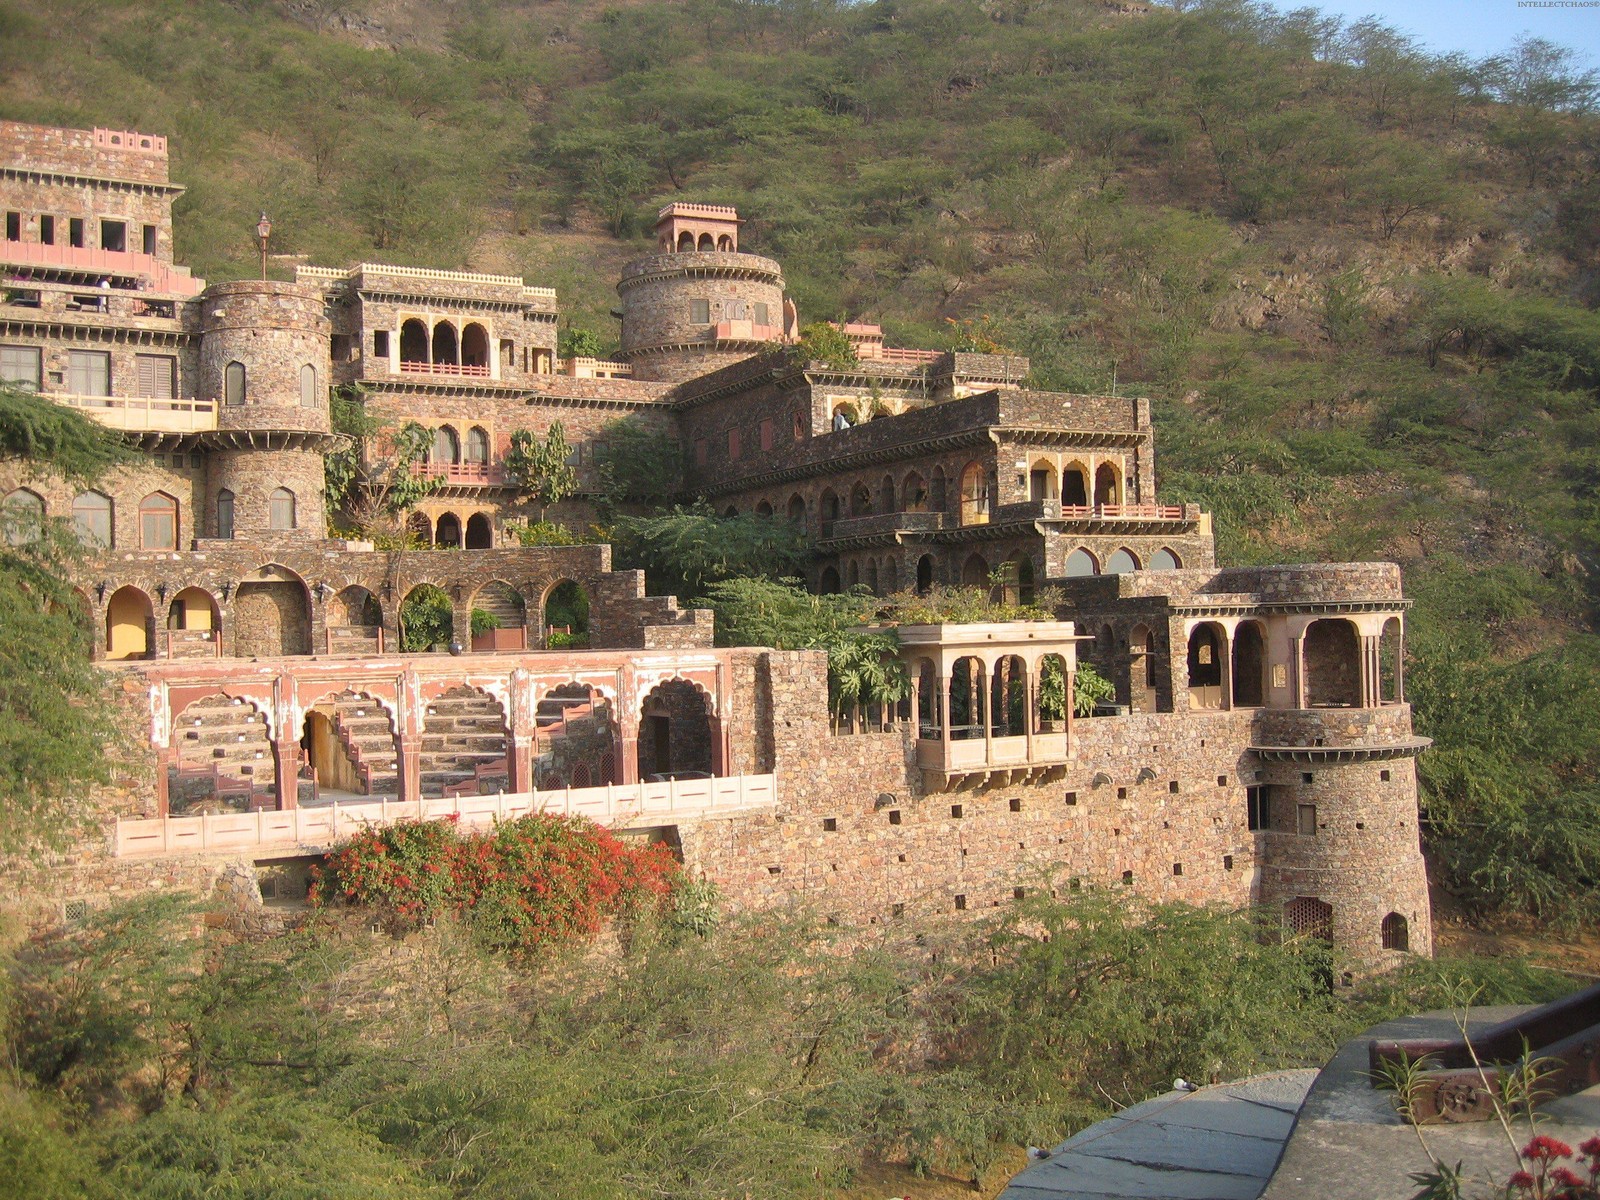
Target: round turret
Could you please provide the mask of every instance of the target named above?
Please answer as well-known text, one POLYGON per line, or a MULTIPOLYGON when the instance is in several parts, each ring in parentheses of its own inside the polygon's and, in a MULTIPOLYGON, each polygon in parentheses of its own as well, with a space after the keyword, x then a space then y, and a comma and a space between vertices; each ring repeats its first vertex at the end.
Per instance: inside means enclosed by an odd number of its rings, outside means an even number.
POLYGON ((730 365, 784 339, 784 282, 779 265, 774 260, 738 252, 738 218, 733 209, 705 205, 671 204, 662 210, 657 226, 659 253, 627 265, 617 289, 622 301, 621 357, 632 364, 635 379, 678 382, 730 365))
POLYGON ((209 444, 206 511, 200 523, 204 537, 321 539, 325 534, 323 455, 332 445, 328 395, 331 378, 330 329, 319 287, 272 281, 241 281, 209 287, 202 299, 199 395, 216 398, 219 428, 206 436, 209 444))

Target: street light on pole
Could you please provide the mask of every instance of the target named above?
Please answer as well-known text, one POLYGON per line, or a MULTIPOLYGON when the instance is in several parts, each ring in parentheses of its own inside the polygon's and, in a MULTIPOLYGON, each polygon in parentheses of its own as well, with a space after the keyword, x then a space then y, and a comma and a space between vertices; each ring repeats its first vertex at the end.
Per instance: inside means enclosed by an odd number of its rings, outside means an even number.
POLYGON ((256 227, 256 232, 259 243, 261 259, 261 277, 264 282, 267 278, 267 258, 268 244, 272 229, 272 223, 263 211, 256 227))

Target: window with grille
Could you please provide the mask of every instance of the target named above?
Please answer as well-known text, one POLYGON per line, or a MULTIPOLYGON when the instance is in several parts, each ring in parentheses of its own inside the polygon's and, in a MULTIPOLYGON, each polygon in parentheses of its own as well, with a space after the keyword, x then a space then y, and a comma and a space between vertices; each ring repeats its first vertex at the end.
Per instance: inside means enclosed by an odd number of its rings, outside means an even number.
POLYGON ((770 324, 770 317, 768 304, 764 302, 755 302, 753 306, 754 312, 754 323, 761 326, 766 326, 770 324))
POLYGON ((1332 905, 1313 897, 1298 897, 1285 904, 1284 918, 1286 927, 1294 934, 1332 940, 1332 905))
POLYGON ((1381 925, 1381 940, 1382 948, 1388 950, 1409 951, 1409 935, 1407 918, 1398 913, 1392 912, 1383 918, 1381 925))
POLYGON ((110 356, 108 352, 71 350, 68 359, 68 379, 69 391, 73 394, 83 396, 110 396, 110 356))
POLYGON ((1300 836, 1313 837, 1317 834, 1317 810, 1314 804, 1299 804, 1297 808, 1297 831, 1300 836))
POLYGON ((177 501, 172 497, 158 491, 147 496, 139 505, 141 538, 141 548, 145 550, 171 550, 176 548, 177 534, 177 501))
POLYGON ((710 317, 710 308, 708 300, 692 300, 690 306, 690 319, 692 323, 703 324, 709 323, 710 317))
POLYGON ((145 398, 172 399, 175 394, 177 359, 171 356, 139 354, 135 356, 136 378, 136 395, 145 398))
POLYGON ((80 540, 93 546, 108 547, 112 546, 112 521, 113 507, 110 498, 99 492, 91 491, 79 495, 73 500, 72 511, 73 524, 80 540))
POLYGON ((40 348, 25 346, 0 346, 0 379, 8 383, 29 386, 36 390, 40 387, 42 375, 40 348))
POLYGON ((466 444, 466 462, 480 464, 487 464, 489 460, 489 438, 487 432, 479 427, 473 427, 468 432, 466 444))

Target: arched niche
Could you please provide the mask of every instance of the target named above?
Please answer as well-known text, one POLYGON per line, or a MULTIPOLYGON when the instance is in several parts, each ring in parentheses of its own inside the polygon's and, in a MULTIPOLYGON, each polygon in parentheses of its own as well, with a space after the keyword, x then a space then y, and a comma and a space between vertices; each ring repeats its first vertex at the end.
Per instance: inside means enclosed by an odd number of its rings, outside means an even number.
POLYGON ((299 574, 280 564, 266 564, 239 583, 231 600, 236 653, 241 657, 261 657, 307 655, 312 653, 312 616, 309 590, 299 574))
POLYGON ((916 590, 919 595, 927 595, 932 589, 934 582, 934 564, 933 555, 925 554, 918 558, 916 573, 916 590))
POLYGON ((413 318, 404 321, 401 327, 399 341, 400 361, 402 365, 426 365, 429 361, 429 335, 426 325, 420 320, 413 318))
POLYGON ((1077 548, 1066 559, 1066 577, 1082 577, 1095 576, 1101 573, 1098 561, 1091 552, 1083 548, 1077 548))
POLYGON ((312 770, 323 803, 338 797, 328 794, 341 792, 364 796, 397 794, 399 790, 399 751, 391 710, 369 694, 348 689, 322 697, 307 708, 301 732, 301 746, 304 760, 312 770))
POLYGON ((265 714, 252 702, 220 692, 188 703, 173 718, 171 738, 173 756, 168 775, 168 812, 173 815, 193 815, 278 807, 279 784, 271 733, 265 714))
POLYGON ((619 726, 612 701, 597 689, 580 681, 558 685, 540 697, 535 714, 535 788, 541 790, 557 786, 563 781, 572 787, 601 786, 618 781, 619 726))
POLYGON ((445 512, 438 517, 434 532, 434 544, 439 547, 458 548, 463 547, 464 533, 460 519, 454 512, 445 512))
POLYGON ((492 549, 494 545, 494 535, 491 521, 488 515, 480 512, 471 514, 467 521, 464 535, 465 549, 492 549))
POLYGON ((576 580, 564 579, 548 587, 541 601, 542 623, 545 630, 547 645, 561 644, 571 647, 588 646, 590 630, 590 598, 586 590, 576 580))
POLYGON ((1139 562, 1136 556, 1129 550, 1125 548, 1119 548, 1107 559, 1106 568, 1106 574, 1116 574, 1134 572, 1140 569, 1139 562))
POLYGON ((870 490, 863 481, 857 481, 852 487, 850 495, 850 515, 854 518, 871 515, 873 510, 873 503, 870 490))
POLYGON ((142 659, 149 656, 151 648, 151 636, 154 620, 152 603, 149 596, 138 587, 124 586, 116 590, 107 601, 105 612, 106 638, 106 658, 112 660, 142 659))
POLYGON ((494 580, 485 584, 474 593, 470 603, 471 647, 473 651, 518 650, 526 648, 526 604, 520 592, 504 580, 494 580))
POLYGON ((1265 631, 1259 621, 1248 620, 1239 622, 1233 632, 1232 659, 1232 676, 1233 708, 1260 707, 1265 704, 1267 680, 1267 663, 1265 631))
POLYGON ((1181 562, 1176 553, 1163 546, 1151 555, 1147 569, 1153 571, 1177 570, 1181 568, 1181 562))
POLYGON ((961 578, 962 587, 980 587, 986 590, 991 588, 989 564, 982 555, 975 552, 967 557, 963 564, 961 578))
POLYGON ((422 796, 477 795, 507 790, 509 774, 505 712, 499 700, 484 690, 461 683, 428 702, 424 710, 422 747, 419 763, 420 788, 422 796))
POLYGON ((819 576, 819 594, 826 595, 837 594, 841 592, 841 582, 839 573, 835 566, 830 565, 823 568, 819 576))
POLYGON ((1196 626, 1189 634, 1187 652, 1187 683, 1191 710, 1224 708, 1223 688, 1224 678, 1223 660, 1227 638, 1221 627, 1210 621, 1196 626))

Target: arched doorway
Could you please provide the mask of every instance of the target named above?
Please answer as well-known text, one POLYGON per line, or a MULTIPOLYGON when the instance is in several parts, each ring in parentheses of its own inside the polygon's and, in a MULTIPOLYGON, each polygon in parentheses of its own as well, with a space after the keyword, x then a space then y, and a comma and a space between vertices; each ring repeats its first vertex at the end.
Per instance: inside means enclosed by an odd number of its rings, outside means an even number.
POLYGON ((1189 701, 1191 709, 1219 709, 1223 707, 1223 679, 1222 658, 1224 639, 1219 627, 1210 622, 1196 626, 1189 636, 1187 657, 1189 701))
POLYGON ((167 639, 171 657, 213 657, 217 654, 216 640, 220 633, 220 616, 215 600, 209 591, 198 587, 189 587, 180 591, 170 603, 167 618, 167 639))
POLYGON ((328 648, 330 654, 365 654, 377 652, 383 621, 381 606, 372 593, 358 584, 341 589, 329 603, 326 610, 328 648))
POLYGON ((1235 708, 1263 706, 1265 702, 1266 668, 1265 640, 1261 625, 1254 621, 1243 621, 1235 628, 1232 652, 1232 678, 1233 704, 1235 708))
POLYGON ((402 601, 399 611, 399 632, 402 652, 419 653, 447 649, 455 638, 453 604, 448 594, 435 584, 423 583, 412 588, 402 601))
POLYGON ((432 339, 432 362, 436 365, 459 365, 459 354, 458 336, 454 326, 449 321, 439 321, 434 325, 432 339))
POLYGON ((1355 626, 1346 619, 1322 619, 1311 623, 1305 634, 1303 649, 1306 683, 1306 702, 1309 707, 1359 707, 1361 703, 1360 645, 1355 626))
POLYGON ((1086 507, 1089 503, 1087 468, 1081 463, 1075 462, 1067 465, 1061 476, 1061 502, 1064 507, 1086 507))
POLYGON ((824 568, 819 577, 819 594, 826 595, 840 594, 841 584, 839 573, 835 567, 830 565, 824 568))
POLYGON ((1146 625, 1135 625, 1129 636, 1129 701, 1132 712, 1151 713, 1157 711, 1157 664, 1151 631, 1146 625))
POLYGON ((543 624, 548 648, 570 647, 575 648, 588 646, 590 631, 590 602, 586 590, 574 580, 566 579, 557 583, 546 592, 543 602, 543 624))
POLYGON ((962 585, 968 587, 980 587, 986 590, 991 589, 990 570, 987 561, 979 554, 973 553, 964 561, 961 577, 962 585))
POLYGON ((323 802, 336 798, 330 792, 360 795, 397 794, 399 790, 399 760, 392 719, 387 709, 368 694, 346 690, 318 701, 307 713, 301 743, 304 760, 310 767, 323 802))
POLYGON ((1029 473, 1029 498, 1032 503, 1059 500, 1059 492, 1055 467, 1047 460, 1038 460, 1032 466, 1029 473))
POLYGON ((265 657, 285 655, 307 655, 312 653, 312 618, 309 591, 298 573, 278 564, 270 564, 260 568, 238 586, 233 599, 233 623, 236 651, 240 657, 265 657))
POLYGON ((850 495, 850 514, 852 518, 857 518, 871 515, 873 507, 871 494, 866 484, 860 480, 853 485, 850 495))
POLYGON ((990 722, 994 736, 1025 736, 1030 718, 1026 665, 1021 657, 1013 655, 1001 658, 994 666, 990 682, 990 722))
POLYGON ((1120 476, 1116 468, 1111 463, 1101 463, 1095 473, 1094 502, 1096 506, 1121 504, 1120 476))
POLYGON ((905 512, 927 512, 929 507, 929 495, 926 483, 920 474, 913 472, 906 477, 901 486, 901 510, 905 512))
POLYGON ((115 590, 106 605, 106 658, 112 660, 138 659, 148 657, 151 647, 151 632, 154 624, 153 609, 149 596, 137 587, 127 586, 115 590))
POLYGON ((423 547, 427 547, 433 545, 433 525, 431 519, 425 512, 413 512, 407 520, 407 534, 423 547))
POLYGON ((485 513, 475 513, 468 517, 465 532, 465 548, 470 549, 493 549, 494 537, 490 519, 485 513))
POLYGON ((707 777, 714 773, 717 758, 716 735, 708 696, 693 684, 676 678, 657 685, 645 698, 641 707, 637 756, 639 779, 649 781, 672 777, 707 777))
POLYGON ((425 366, 429 360, 429 340, 427 328, 421 320, 409 319, 402 323, 399 340, 400 361, 403 369, 407 366, 425 366))
POLYGON ((466 325, 462 330, 461 345, 461 362, 463 366, 477 368, 486 374, 490 364, 489 342, 487 332, 481 324, 473 322, 466 325))
POLYGON ((918 560, 916 571, 916 590, 919 595, 927 595, 932 589, 934 582, 934 563, 932 555, 924 554, 918 560))
POLYGON ((459 518, 456 514, 448 512, 438 517, 435 529, 434 545, 446 547, 461 547, 463 543, 463 532, 459 518))
POLYGON ((990 496, 982 465, 975 461, 964 467, 960 482, 960 525, 988 524, 990 512, 990 496))
POLYGON ((500 650, 520 650, 526 648, 526 606, 520 593, 507 582, 496 580, 482 586, 472 598, 470 614, 471 628, 471 649, 476 652, 500 650))

